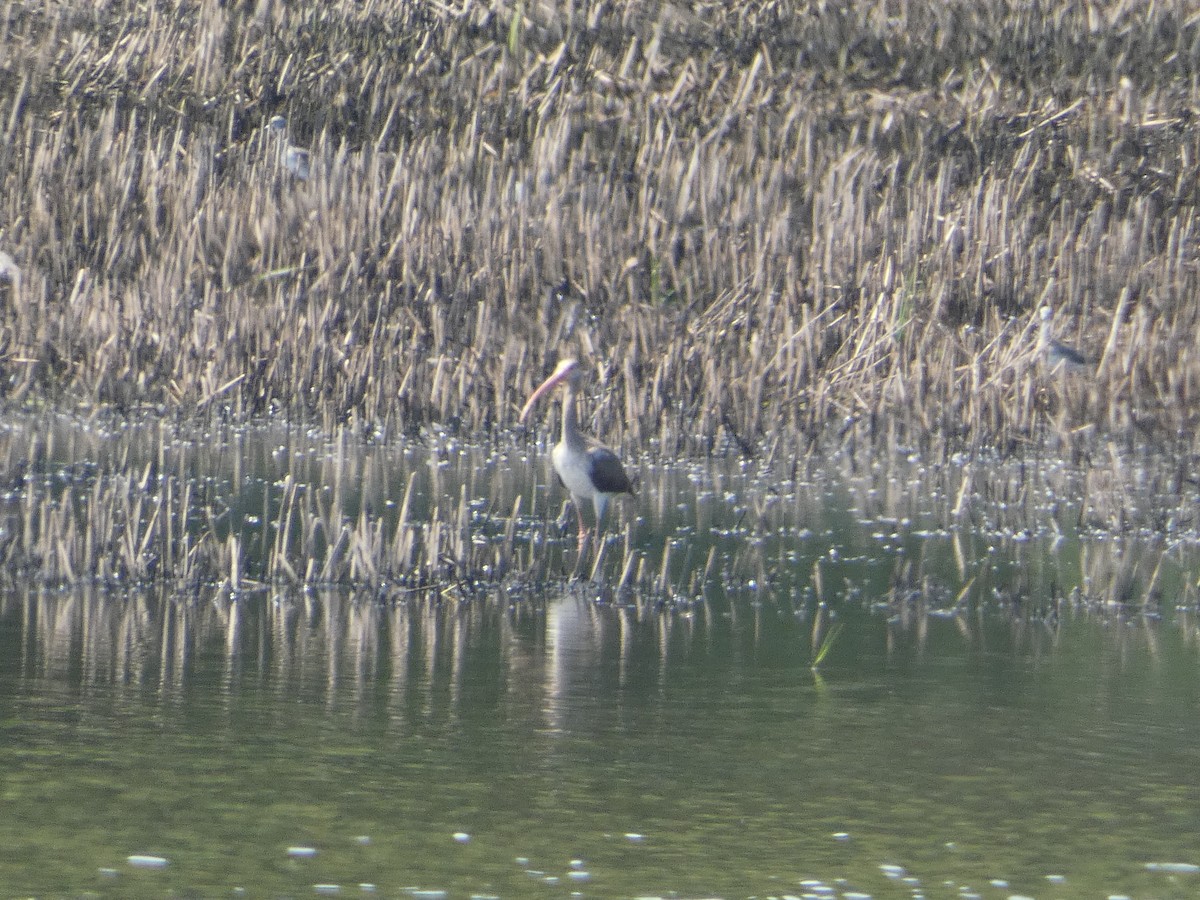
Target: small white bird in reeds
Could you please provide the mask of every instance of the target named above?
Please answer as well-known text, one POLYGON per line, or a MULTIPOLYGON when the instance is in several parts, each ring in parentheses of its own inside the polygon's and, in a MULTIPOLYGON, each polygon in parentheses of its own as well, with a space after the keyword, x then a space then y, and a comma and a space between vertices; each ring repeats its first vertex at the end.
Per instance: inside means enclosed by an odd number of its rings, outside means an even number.
POLYGON ((278 160, 283 169, 291 175, 301 180, 308 180, 310 173, 310 155, 308 151, 290 143, 287 134, 288 120, 282 115, 273 116, 267 126, 270 133, 270 137, 277 145, 278 160))
POLYGON ((12 285, 14 292, 19 292, 21 280, 21 271, 11 256, 4 251, 0 251, 0 282, 7 282, 12 285))

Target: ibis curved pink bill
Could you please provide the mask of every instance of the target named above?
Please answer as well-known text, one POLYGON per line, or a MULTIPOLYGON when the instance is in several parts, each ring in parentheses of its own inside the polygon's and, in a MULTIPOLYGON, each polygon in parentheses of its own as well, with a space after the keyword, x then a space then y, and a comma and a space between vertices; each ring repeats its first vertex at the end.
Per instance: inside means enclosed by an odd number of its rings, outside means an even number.
POLYGON ((564 387, 561 439, 551 450, 551 462, 561 481, 573 499, 578 519, 581 539, 587 532, 581 510, 582 502, 591 499, 595 512, 598 531, 609 501, 620 494, 634 494, 633 485, 619 459, 613 451, 585 437, 579 432, 576 399, 583 373, 576 359, 567 359, 560 362, 552 374, 534 391, 521 411, 520 419, 523 423, 534 405, 557 387, 564 387))

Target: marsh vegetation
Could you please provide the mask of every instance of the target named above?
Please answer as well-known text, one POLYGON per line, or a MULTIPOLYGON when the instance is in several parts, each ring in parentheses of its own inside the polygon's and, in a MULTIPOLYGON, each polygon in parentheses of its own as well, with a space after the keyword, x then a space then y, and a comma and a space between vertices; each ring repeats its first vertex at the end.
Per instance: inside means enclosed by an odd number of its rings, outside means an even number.
MULTIPOLYGON (((1118 478, 1148 446, 1172 455, 1173 508, 1183 509, 1197 447, 1197 204, 1199 20, 1169 5, 682 3, 384 3, 8 5, 0 19, 0 260, 0 389, 10 409, 73 408, 105 426, 152 417, 201 430, 269 419, 314 426, 339 441, 465 440, 497 446, 529 391, 562 353, 584 354, 592 372, 587 425, 629 456, 754 455, 792 484, 810 454, 834 451, 859 459, 914 451, 933 463, 983 453, 1018 459, 1050 449, 1118 478), (1041 306, 1052 308, 1054 335, 1095 362, 1082 376, 1049 371, 1038 351, 1041 306), (307 178, 297 177, 293 152, 308 152, 307 178)), ((155 578, 244 577, 242 538, 221 527, 165 452, 133 469, 115 460, 84 498, 27 491, 4 552, 55 581, 103 566, 107 577, 155 578)), ((495 512, 502 531, 485 552, 473 544, 466 495, 441 499, 410 542, 405 527, 283 485, 266 578, 367 581, 388 572, 499 571, 511 565, 526 506, 495 512)), ((606 565, 625 584, 641 565, 626 534, 606 565)), ((15 485, 42 457, 7 449, 15 485)))
POLYGON ((283 412, 331 428, 344 423, 396 432, 452 421, 473 434, 507 426, 530 388, 565 347, 588 351, 601 380, 594 420, 619 445, 690 451, 773 442, 792 452, 828 436, 941 447, 1023 446, 1046 416, 1066 435, 1094 432, 1194 447, 1199 359, 1189 352, 1200 320, 1196 236, 1200 23, 1174 4, 615 3, 385 3, 9 5, 0 21, 0 243, 23 273, 2 297, 0 384, 6 398, 245 417, 283 412), (1069 390, 1040 380, 1032 357, 1039 305, 1053 306, 1061 333, 1100 362, 1095 376, 1069 390), (302 182, 282 170, 264 127, 282 113, 294 144, 311 151, 313 177, 302 182))

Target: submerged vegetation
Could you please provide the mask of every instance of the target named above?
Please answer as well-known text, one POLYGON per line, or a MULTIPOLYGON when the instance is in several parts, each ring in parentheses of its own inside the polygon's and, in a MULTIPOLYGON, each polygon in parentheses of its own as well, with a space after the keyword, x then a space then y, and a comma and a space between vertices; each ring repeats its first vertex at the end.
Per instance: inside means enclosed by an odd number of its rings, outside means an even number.
MULTIPOLYGON (((589 425, 627 453, 762 452, 767 466, 822 448, 914 448, 931 461, 985 448, 1019 456, 1032 446, 1106 458, 1147 445, 1175 452, 1181 489, 1200 434, 1200 355, 1190 353, 1200 322, 1199 189, 1200 19, 1174 4, 634 3, 334 2, 307 5, 237 2, 6 5, 0 25, 0 394, 11 409, 69 406, 125 419, 145 413, 202 427, 273 417, 356 438, 442 432, 483 440, 511 427, 522 401, 560 354, 585 354, 594 373, 589 425), (1090 371, 1069 374, 1048 367, 1038 344, 1041 307, 1051 308, 1054 336, 1092 359, 1090 371)), ((499 533, 480 543, 465 493, 410 521, 407 493, 392 524, 285 481, 262 510, 258 570, 247 576, 244 543, 165 454, 137 468, 119 461, 79 487, 42 491, 28 469, 49 453, 3 449, 19 498, 0 553, 11 569, 67 581, 84 571, 112 580, 157 578, 376 582, 387 577, 459 590, 475 575, 544 566, 514 534, 531 504, 490 511, 499 533)), ((668 595, 689 585, 634 553, 629 536, 578 568, 668 595)), ((973 485, 964 471, 956 517, 973 485)))
POLYGON ((1196 240, 1200 22, 1179 4, 616 3, 142 3, 9 5, 0 19, 0 244, 22 273, 0 283, 0 389, 11 402, 57 401, 236 418, 282 412, 302 421, 397 431, 450 422, 474 434, 510 424, 522 398, 561 350, 589 352, 602 381, 595 418, 615 443, 703 453, 720 445, 805 450, 824 437, 906 442, 924 449, 1024 445, 1045 420, 1066 437, 1169 440, 1195 451, 1200 356, 1188 353, 1200 322, 1196 240), (1099 360, 1096 374, 1069 384, 1039 371, 1035 351, 1039 305, 1052 305, 1060 336, 1099 360), (282 168, 265 126, 285 114, 292 143, 311 152, 312 177, 301 181, 282 168))
POLYGON ((134 585, 161 585, 179 599, 299 594, 334 586, 384 604, 484 600, 506 606, 565 592, 641 615, 719 616, 734 602, 811 626, 815 667, 841 642, 839 615, 846 603, 864 605, 901 627, 988 610, 1050 625, 1078 610, 1116 620, 1200 608, 1194 574, 1198 494, 1161 458, 1083 468, 1049 457, 931 464, 899 457, 862 467, 853 454, 840 454, 784 480, 774 467, 727 459, 661 464, 643 458, 640 498, 610 515, 605 538, 579 546, 574 521, 547 465, 531 461, 527 447, 510 439, 483 447, 431 432, 424 441, 360 442, 345 428, 332 438, 316 429, 168 424, 160 421, 107 428, 69 416, 11 416, 0 431, 0 595, 16 584, 56 590, 83 582, 122 593, 134 585))

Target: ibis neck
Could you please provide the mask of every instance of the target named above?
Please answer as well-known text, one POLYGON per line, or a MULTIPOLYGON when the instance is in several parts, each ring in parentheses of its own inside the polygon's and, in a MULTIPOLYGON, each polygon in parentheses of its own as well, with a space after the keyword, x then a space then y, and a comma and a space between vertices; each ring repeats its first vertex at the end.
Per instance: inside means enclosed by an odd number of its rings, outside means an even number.
POLYGON ((576 450, 585 450, 587 445, 579 430, 577 414, 576 393, 573 386, 568 386, 564 394, 563 406, 561 443, 569 449, 576 450))

